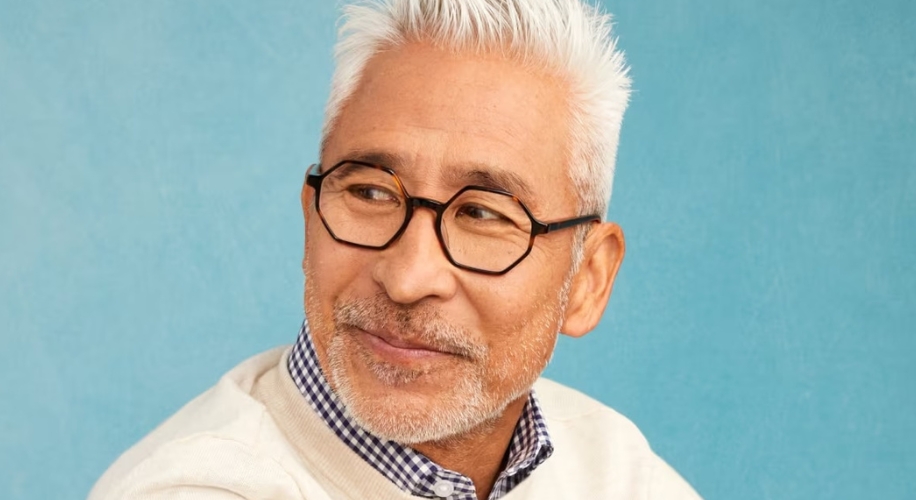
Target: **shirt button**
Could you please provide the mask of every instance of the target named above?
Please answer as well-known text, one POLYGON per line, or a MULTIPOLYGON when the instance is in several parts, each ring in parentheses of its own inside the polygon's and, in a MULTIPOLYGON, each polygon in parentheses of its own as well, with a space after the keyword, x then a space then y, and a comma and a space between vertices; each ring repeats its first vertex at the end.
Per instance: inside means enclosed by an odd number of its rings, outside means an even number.
POLYGON ((443 480, 439 480, 433 487, 433 491, 435 495, 441 498, 446 498, 450 496, 454 491, 454 485, 450 482, 443 480))

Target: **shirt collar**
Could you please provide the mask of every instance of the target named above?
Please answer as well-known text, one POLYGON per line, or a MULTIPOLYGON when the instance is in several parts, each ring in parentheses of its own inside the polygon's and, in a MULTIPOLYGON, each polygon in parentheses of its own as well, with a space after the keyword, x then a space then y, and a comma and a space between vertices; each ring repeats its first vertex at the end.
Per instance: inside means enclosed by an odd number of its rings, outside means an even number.
MULTIPOLYGON (((294 382, 311 407, 346 445, 370 465, 404 491, 414 495, 431 498, 443 496, 443 491, 452 491, 444 496, 456 499, 476 499, 473 482, 465 476, 442 467, 420 453, 406 446, 374 436, 355 422, 328 383, 319 365, 312 340, 307 319, 302 326, 297 340, 288 358, 288 370, 294 382)), ((529 475, 552 454, 553 449, 540 405, 532 389, 510 442, 505 468, 499 474, 488 500, 495 500, 502 497, 529 475)))

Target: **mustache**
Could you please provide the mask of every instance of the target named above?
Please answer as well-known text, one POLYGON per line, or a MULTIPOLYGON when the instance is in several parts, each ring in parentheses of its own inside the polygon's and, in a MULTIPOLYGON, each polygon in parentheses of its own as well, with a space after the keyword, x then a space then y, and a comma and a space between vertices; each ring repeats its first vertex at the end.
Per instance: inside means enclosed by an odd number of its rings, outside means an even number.
POLYGON ((341 333, 348 333, 354 328, 366 331, 385 331, 399 339, 417 342, 431 347, 437 350, 450 353, 476 361, 485 359, 488 352, 487 348, 474 342, 468 331, 449 322, 435 309, 427 305, 405 305, 395 303, 382 294, 371 298, 350 300, 346 302, 336 303, 333 309, 334 321, 341 333))

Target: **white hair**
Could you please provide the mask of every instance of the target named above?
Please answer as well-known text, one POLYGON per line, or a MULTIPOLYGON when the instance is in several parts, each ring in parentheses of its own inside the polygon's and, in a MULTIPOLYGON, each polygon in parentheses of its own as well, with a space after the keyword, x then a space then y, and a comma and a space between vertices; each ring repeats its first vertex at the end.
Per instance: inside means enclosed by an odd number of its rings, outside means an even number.
POLYGON ((363 0, 345 7, 335 52, 337 62, 326 111, 323 136, 326 140, 342 107, 358 86, 363 70, 371 57, 381 50, 409 42, 426 41, 450 51, 502 52, 551 72, 567 83, 569 90, 570 142, 568 146, 569 176, 577 193, 580 213, 595 213, 604 218, 610 198, 621 123, 629 98, 630 84, 623 54, 616 49, 616 39, 611 37, 611 18, 596 7, 579 0, 363 0))

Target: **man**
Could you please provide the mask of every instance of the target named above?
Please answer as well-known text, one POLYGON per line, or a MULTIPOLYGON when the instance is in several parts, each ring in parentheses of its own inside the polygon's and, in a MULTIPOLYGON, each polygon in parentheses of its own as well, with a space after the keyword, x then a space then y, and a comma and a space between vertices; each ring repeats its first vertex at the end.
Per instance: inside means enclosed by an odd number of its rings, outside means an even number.
POLYGON ((653 452, 633 425, 612 410, 572 390, 538 378, 551 356, 559 332, 578 338, 594 328, 602 315, 625 250, 621 228, 602 220, 608 201, 618 134, 629 86, 622 59, 609 36, 609 20, 578 0, 391 0, 348 7, 326 119, 320 163, 309 170, 301 195, 305 224, 305 322, 294 347, 267 352, 240 365, 118 460, 96 486, 89 498, 307 498, 391 499, 417 497, 462 499, 567 498, 698 498, 691 488, 653 452))

